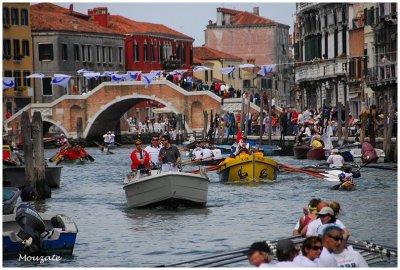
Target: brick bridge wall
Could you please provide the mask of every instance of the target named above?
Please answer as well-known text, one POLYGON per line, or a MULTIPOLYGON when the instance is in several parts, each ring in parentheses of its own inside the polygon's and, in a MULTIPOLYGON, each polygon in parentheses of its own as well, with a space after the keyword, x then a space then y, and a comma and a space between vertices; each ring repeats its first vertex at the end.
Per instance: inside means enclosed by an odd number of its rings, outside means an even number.
POLYGON ((221 98, 208 91, 197 91, 189 92, 168 81, 155 81, 147 88, 140 82, 123 82, 118 84, 109 82, 103 83, 85 95, 66 95, 58 99, 51 103, 38 103, 28 105, 10 118, 5 121, 5 128, 11 128, 14 135, 19 133, 22 112, 27 109, 31 116, 36 111, 40 111, 42 115, 43 120, 55 125, 61 129, 69 138, 77 138, 77 129, 76 125, 78 117, 82 118, 84 132, 83 133, 83 138, 96 133, 103 134, 107 130, 111 130, 126 111, 138 102, 148 99, 155 100, 165 105, 176 113, 183 113, 186 117, 186 128, 189 130, 203 128, 203 110, 209 111, 220 112, 221 108, 221 98))

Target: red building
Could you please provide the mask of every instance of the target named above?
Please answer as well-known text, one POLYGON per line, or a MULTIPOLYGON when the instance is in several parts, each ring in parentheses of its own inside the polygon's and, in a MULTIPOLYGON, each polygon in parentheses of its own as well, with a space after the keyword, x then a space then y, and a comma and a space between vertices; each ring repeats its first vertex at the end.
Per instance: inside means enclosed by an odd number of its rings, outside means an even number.
POLYGON ((169 28, 164 25, 144 22, 139 22, 117 15, 110 15, 106 7, 100 7, 88 11, 88 15, 101 26, 110 28, 116 30, 120 33, 126 35, 125 42, 125 67, 127 71, 134 70, 139 70, 144 72, 148 72, 152 70, 162 70, 171 71, 175 69, 190 69, 193 62, 193 43, 194 39, 188 36, 169 28))

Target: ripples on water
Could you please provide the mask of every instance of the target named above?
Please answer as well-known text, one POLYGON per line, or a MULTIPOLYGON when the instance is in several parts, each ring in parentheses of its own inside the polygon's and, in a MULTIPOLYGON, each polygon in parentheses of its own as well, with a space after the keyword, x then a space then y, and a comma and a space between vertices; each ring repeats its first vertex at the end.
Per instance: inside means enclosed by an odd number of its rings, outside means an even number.
MULTIPOLYGON (((107 155, 96 148, 89 148, 88 152, 97 160, 93 163, 89 162, 84 165, 64 165, 60 189, 53 189, 51 198, 42 203, 35 203, 37 209, 63 213, 74 219, 79 229, 73 257, 65 257, 59 262, 47 262, 41 266, 74 267, 145 267, 173 263, 248 246, 254 241, 279 239, 290 236, 297 220, 302 214, 302 208, 313 197, 340 202, 342 209, 339 217, 350 231, 352 240, 370 240, 376 243, 397 247, 397 172, 367 168, 362 169, 362 177, 357 182, 358 190, 351 192, 329 190, 335 183, 322 181, 303 174, 279 173, 277 183, 254 186, 219 184, 217 173, 209 173, 210 181, 207 207, 203 209, 185 209, 169 210, 161 209, 141 210, 127 209, 123 185, 123 178, 130 169, 130 153, 133 148, 121 147, 113 151, 115 155, 107 155)), ((279 162, 297 167, 314 164, 314 161, 296 160, 291 157, 272 157, 279 162)), ((14 260, 5 260, 3 266, 25 266, 14 260)), ((45 157, 51 157, 57 150, 45 150, 45 157)), ((249 266, 245 261, 234 266, 249 266)))

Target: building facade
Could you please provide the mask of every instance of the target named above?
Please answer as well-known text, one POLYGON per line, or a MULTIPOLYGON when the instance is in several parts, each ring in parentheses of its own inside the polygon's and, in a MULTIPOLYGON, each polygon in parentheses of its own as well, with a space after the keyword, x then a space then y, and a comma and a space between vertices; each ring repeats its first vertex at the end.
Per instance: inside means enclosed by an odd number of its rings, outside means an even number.
POLYGON ((251 91, 251 92, 270 89, 273 95, 277 100, 277 104, 282 104, 286 105, 292 88, 291 83, 292 69, 289 63, 289 26, 259 16, 259 7, 254 7, 253 13, 224 8, 217 8, 217 22, 210 21, 205 31, 205 45, 214 49, 241 57, 244 63, 259 65, 277 64, 276 71, 273 76, 262 78, 255 76, 249 80, 244 80, 241 89, 251 91))
POLYGON ((348 99, 347 79, 348 73, 348 68, 347 59, 349 51, 349 12, 350 4, 344 3, 296 3, 296 20, 294 29, 295 43, 295 80, 300 94, 298 99, 297 108, 301 109, 305 106, 316 109, 325 106, 336 106, 340 101, 343 105, 348 99))
POLYGON ((194 47, 194 58, 198 60, 200 65, 205 66, 211 69, 209 70, 199 71, 194 74, 196 78, 204 82, 210 86, 213 82, 218 81, 225 82, 227 85, 232 86, 236 89, 241 89, 244 80, 251 78, 251 73, 244 71, 246 70, 238 69, 234 70, 231 74, 223 74, 218 71, 222 68, 236 67, 242 64, 242 58, 210 48, 206 46, 202 46, 200 47, 194 47))
POLYGON ((82 76, 77 74, 77 71, 83 69, 97 72, 125 70, 124 45, 124 36, 116 31, 105 27, 99 26, 96 22, 92 21, 90 16, 80 13, 74 11, 72 3, 69 9, 64 8, 50 3, 39 3, 31 6, 32 16, 32 37, 34 48, 34 71, 42 73, 46 76, 41 79, 35 79, 35 96, 37 102, 51 102, 63 95, 68 94, 78 94, 86 92, 92 89, 106 79, 106 77, 101 77, 97 79, 87 79, 82 76), (68 87, 64 88, 58 85, 52 85, 51 80, 54 74, 63 74, 72 76, 68 87))
POLYGON ((32 80, 26 77, 32 74, 33 70, 33 61, 32 42, 31 31, 30 8, 29 3, 3 3, 3 77, 15 77, 15 87, 3 91, 3 115, 5 119, 7 112, 13 114, 33 101, 32 99, 33 95, 32 80))

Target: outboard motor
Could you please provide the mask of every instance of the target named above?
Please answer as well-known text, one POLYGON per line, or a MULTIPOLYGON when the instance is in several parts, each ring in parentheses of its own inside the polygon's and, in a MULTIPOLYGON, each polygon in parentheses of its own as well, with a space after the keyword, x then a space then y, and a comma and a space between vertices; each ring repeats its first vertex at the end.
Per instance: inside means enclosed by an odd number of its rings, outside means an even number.
POLYGON ((21 204, 16 211, 16 215, 15 219, 16 221, 22 229, 18 234, 19 237, 24 240, 24 243, 29 249, 32 254, 39 254, 41 249, 41 234, 45 232, 45 226, 44 222, 40 216, 35 209, 30 206, 26 204, 21 204))

